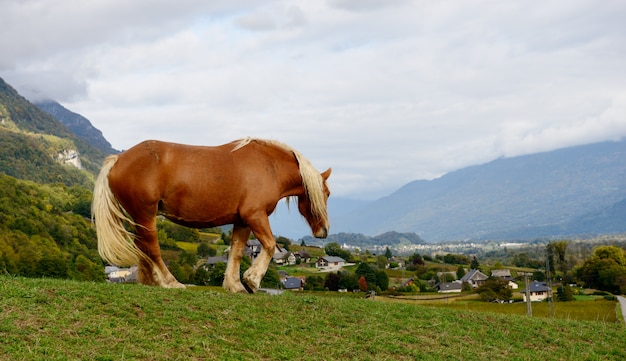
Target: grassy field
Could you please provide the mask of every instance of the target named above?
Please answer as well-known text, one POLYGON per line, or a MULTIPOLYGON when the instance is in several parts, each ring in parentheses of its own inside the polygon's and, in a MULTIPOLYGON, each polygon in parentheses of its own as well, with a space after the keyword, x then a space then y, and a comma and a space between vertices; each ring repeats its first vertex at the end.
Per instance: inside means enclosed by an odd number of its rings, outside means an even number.
POLYGON ((626 360, 626 327, 620 323, 524 317, 519 315, 433 307, 413 304, 373 301, 334 294, 287 293, 279 296, 228 294, 217 289, 197 288, 174 290, 143 286, 87 283, 61 280, 15 278, 0 275, 0 359, 7 360, 331 360, 339 359, 376 360, 626 360))
MULTIPOLYGON (((564 319, 593 321, 613 323, 619 322, 623 322, 623 317, 616 302, 607 300, 602 297, 594 296, 588 296, 576 302, 557 302, 553 304, 553 314, 551 315, 550 305, 546 302, 532 302, 532 313, 533 317, 551 317, 564 319)), ((387 298, 381 298, 381 300, 409 303, 432 307, 447 308, 462 311, 473 311, 497 313, 522 316, 526 315, 526 304, 522 302, 516 302, 512 304, 488 303, 481 301, 477 294, 471 294, 458 297, 445 298, 440 295, 420 296, 413 298, 409 297, 387 298)))

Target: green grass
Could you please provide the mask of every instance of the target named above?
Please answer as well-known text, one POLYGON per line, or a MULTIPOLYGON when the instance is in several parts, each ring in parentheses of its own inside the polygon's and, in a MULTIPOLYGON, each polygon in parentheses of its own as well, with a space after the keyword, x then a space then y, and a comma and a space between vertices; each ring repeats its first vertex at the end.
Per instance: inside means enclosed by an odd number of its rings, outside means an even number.
POLYGON ((483 312, 430 307, 412 304, 374 301, 334 294, 288 293, 279 296, 228 294, 217 289, 197 288, 178 290, 142 286, 87 283, 61 280, 14 278, 0 275, 0 359, 5 360, 328 360, 342 359, 363 360, 588 360, 626 359, 625 341, 626 329, 623 324, 616 323, 539 318, 483 312))
MULTIPOLYGON (((550 317, 575 320, 582 320, 606 322, 613 323, 622 322, 623 318, 619 312, 618 302, 606 300, 603 296, 576 296, 576 302, 555 302, 553 316, 547 302, 535 302, 531 303, 533 317, 550 317)), ((427 306, 447 308, 458 310, 466 310, 497 313, 522 316, 526 315, 526 304, 518 300, 512 304, 489 303, 481 301, 477 294, 462 293, 445 295, 439 294, 421 294, 414 296, 405 296, 395 297, 384 299, 391 302, 403 302, 427 306)))

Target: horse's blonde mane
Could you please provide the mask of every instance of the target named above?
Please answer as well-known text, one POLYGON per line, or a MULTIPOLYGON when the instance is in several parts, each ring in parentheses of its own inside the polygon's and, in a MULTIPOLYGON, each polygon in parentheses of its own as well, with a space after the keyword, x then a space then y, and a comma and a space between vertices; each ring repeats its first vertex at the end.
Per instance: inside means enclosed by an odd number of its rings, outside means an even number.
POLYGON ((304 157, 301 153, 292 147, 284 143, 274 140, 261 139, 248 137, 238 141, 236 145, 232 150, 233 152, 244 147, 253 141, 277 147, 294 154, 298 163, 304 189, 307 194, 311 204, 311 210, 313 215, 322 219, 327 219, 327 211, 325 203, 324 185, 322 177, 309 160, 304 157))

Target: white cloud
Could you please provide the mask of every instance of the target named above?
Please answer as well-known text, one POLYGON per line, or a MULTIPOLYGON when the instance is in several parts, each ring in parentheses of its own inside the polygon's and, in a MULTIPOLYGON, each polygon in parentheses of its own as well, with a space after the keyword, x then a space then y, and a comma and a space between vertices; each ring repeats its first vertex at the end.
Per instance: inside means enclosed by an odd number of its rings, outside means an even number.
POLYGON ((294 1, 187 1, 173 5, 166 1, 92 1, 77 6, 68 0, 34 1, 4 1, 0 18, 4 30, 0 34, 0 76, 28 95, 50 96, 89 118, 117 148, 127 148, 148 137, 198 144, 217 144, 248 135, 282 140, 301 150, 320 170, 333 166, 333 194, 369 198, 383 195, 414 179, 436 177, 458 168, 504 156, 513 156, 578 144, 620 138, 626 135, 626 73, 622 72, 626 56, 626 27, 623 21, 626 11, 624 2, 556 1, 537 3, 484 1, 450 2, 330 0, 326 2, 294 1))

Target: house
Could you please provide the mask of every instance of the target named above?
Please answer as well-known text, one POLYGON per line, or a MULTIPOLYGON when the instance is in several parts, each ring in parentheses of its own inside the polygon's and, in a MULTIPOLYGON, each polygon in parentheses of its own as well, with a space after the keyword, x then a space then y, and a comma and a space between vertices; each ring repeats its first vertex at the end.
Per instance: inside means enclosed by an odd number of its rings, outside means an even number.
POLYGON ((279 250, 275 252, 272 258, 275 263, 279 265, 292 265, 296 264, 296 258, 293 253, 290 252, 283 248, 280 248, 279 250))
POLYGON ((296 260, 300 260, 300 263, 309 263, 311 260, 311 255, 305 249, 301 249, 301 250, 293 254, 296 258, 296 260))
POLYGON ((392 263, 393 264, 398 266, 394 267, 394 268, 403 269, 405 265, 405 261, 402 259, 394 257, 393 257, 389 259, 388 260, 386 267, 387 269, 391 268, 392 263))
POLYGON ((288 272, 287 272, 283 270, 278 270, 278 273, 281 281, 283 281, 289 276, 288 272))
POLYGON ((318 259, 316 263, 316 267, 319 268, 334 267, 339 268, 344 266, 346 262, 343 258, 334 256, 323 256, 318 259))
POLYGON ((458 293, 462 291, 462 283, 458 282, 450 282, 448 283, 440 283, 435 286, 438 292, 441 293, 458 293))
POLYGON ((475 269, 472 269, 462 277, 460 281, 463 283, 467 283, 470 284, 472 288, 478 288, 483 282, 489 278, 479 270, 475 269))
POLYGON ((283 283, 284 289, 291 290, 302 290, 304 285, 305 281, 303 278, 295 277, 287 277, 283 283))
POLYGON ((136 282, 137 274, 137 265, 129 268, 119 268, 115 266, 106 266, 105 271, 106 277, 109 282, 116 283, 129 283, 136 282))
POLYGON ((246 243, 246 249, 245 247, 244 254, 245 254, 252 260, 253 260, 259 255, 262 250, 262 246, 259 240, 255 239, 249 239, 246 243))
MULTIPOLYGON (((533 281, 529 286, 529 294, 531 302, 542 301, 547 298, 551 296, 551 288, 547 286, 546 282, 533 281)), ((526 289, 524 289, 520 292, 522 293, 524 302, 526 302, 526 289)))
POLYGON ((206 263, 205 261, 204 267, 208 270, 214 269, 216 264, 218 263, 222 263, 226 264, 228 260, 228 258, 224 256, 216 256, 212 257, 208 257, 206 263))
MULTIPOLYGON (((252 261, 259 255, 262 250, 262 245, 259 240, 255 239, 250 239, 246 241, 246 246, 244 249, 243 253, 250 258, 251 262, 252 261)), ((227 257, 230 252, 232 246, 228 246, 224 252, 224 253, 227 257)))
POLYGON ((519 288, 518 283, 514 282, 514 278, 512 277, 509 269, 499 269, 497 270, 492 270, 491 275, 493 277, 505 280, 508 282, 508 287, 511 289, 517 289, 519 288))

